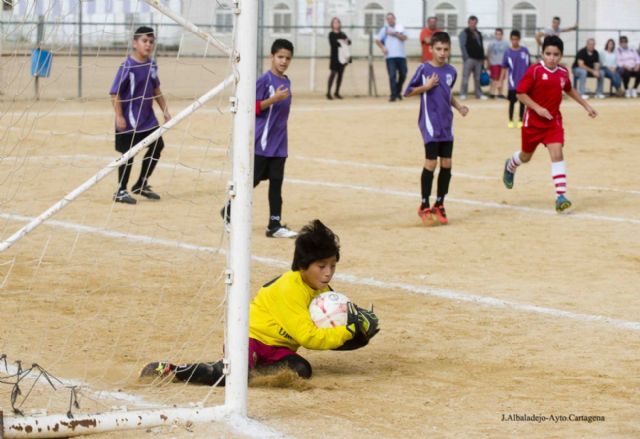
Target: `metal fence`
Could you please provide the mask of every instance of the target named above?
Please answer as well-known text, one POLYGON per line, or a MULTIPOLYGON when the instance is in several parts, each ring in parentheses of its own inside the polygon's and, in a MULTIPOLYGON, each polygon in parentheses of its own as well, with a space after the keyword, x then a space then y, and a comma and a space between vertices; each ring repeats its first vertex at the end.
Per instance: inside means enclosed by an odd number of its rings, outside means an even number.
MULTIPOLYGON (((88 68, 83 58, 91 57, 95 65, 96 57, 124 57, 129 49, 133 30, 138 26, 147 23, 127 22, 84 22, 77 18, 73 21, 47 21, 43 17, 35 21, 0 21, 0 48, 3 70, 11 70, 10 63, 27 63, 19 59, 30 56, 32 49, 39 48, 51 51, 54 56, 54 65, 59 65, 62 56, 67 67, 66 76, 77 77, 76 92, 63 97, 92 96, 91 84, 84 85, 90 80, 82 75, 88 68)), ((288 38, 294 43, 299 90, 312 91, 323 88, 324 74, 328 69, 329 48, 327 27, 291 26, 284 29, 280 27, 265 26, 259 28, 257 34, 260 51, 258 69, 269 68, 265 59, 268 55, 271 42, 276 38, 288 38), (305 66, 306 74, 299 72, 301 66, 305 66)), ((355 62, 348 71, 358 94, 365 94, 375 91, 372 87, 373 76, 382 64, 382 52, 373 43, 377 30, 361 26, 346 26, 342 29, 352 41, 351 52, 355 62)), ((180 59, 201 58, 223 60, 224 56, 174 23, 151 23, 156 31, 156 57, 164 59, 176 58, 180 59)), ((628 36, 631 47, 637 47, 640 42, 640 29, 580 29, 562 35, 565 45, 565 63, 571 63, 577 50, 584 46, 587 38, 596 38, 597 49, 602 49, 607 39, 612 38, 617 42, 621 35, 628 36)), ((412 62, 418 62, 421 52, 419 39, 420 27, 407 27, 406 53, 412 62)), ((232 43, 232 28, 213 24, 197 24, 228 45, 232 43)), ((457 36, 464 28, 460 27, 452 34, 452 64, 460 63, 460 52, 457 36)), ((534 54, 538 53, 538 46, 533 37, 526 37, 521 41, 534 54)), ((479 28, 485 39, 485 46, 493 39, 494 28, 479 28)), ((0 88, 6 88, 8 78, 5 73, 0 84, 0 88)), ((507 41, 511 28, 504 27, 504 37, 507 41)), ((381 80, 385 78, 383 69, 377 76, 381 80)), ((115 58, 112 64, 118 64, 115 58)))

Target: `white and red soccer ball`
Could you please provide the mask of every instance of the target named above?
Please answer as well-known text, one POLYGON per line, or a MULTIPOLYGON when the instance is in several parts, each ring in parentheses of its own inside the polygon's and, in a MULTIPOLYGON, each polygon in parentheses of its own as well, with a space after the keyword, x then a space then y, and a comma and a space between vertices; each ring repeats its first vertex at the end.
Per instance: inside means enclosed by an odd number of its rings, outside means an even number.
POLYGON ((340 293, 332 291, 328 291, 317 296, 312 300, 309 306, 309 311, 311 318, 317 327, 322 328, 329 328, 339 326, 346 326, 348 318, 348 309, 347 304, 351 299, 340 293))

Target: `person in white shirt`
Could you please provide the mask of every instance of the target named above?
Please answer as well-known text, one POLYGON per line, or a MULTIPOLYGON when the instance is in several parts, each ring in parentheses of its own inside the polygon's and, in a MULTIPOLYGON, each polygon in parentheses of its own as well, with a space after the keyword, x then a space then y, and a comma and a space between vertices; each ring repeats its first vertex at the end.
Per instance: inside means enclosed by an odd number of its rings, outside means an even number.
POLYGON ((396 22, 396 18, 394 14, 389 12, 386 17, 387 24, 381 28, 375 41, 377 46, 381 49, 385 56, 386 63, 389 77, 390 91, 390 102, 402 99, 402 87, 407 75, 407 63, 405 51, 405 42, 407 38, 404 27, 396 22))

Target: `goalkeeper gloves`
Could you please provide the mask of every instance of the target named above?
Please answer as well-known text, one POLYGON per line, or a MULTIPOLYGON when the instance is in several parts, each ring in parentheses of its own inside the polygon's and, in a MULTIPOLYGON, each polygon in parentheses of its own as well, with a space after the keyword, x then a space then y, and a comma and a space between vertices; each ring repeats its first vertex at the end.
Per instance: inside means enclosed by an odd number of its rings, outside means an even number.
POLYGON ((369 340, 379 332, 379 322, 378 318, 373 311, 373 306, 371 310, 367 310, 359 307, 352 302, 348 302, 347 305, 348 314, 347 325, 347 329, 355 336, 362 335, 367 340, 369 340))

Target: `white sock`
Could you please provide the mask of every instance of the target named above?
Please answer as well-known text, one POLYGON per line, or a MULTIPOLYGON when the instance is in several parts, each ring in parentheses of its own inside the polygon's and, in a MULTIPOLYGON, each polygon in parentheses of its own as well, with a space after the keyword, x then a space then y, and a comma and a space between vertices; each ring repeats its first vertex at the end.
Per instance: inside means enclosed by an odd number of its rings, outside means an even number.
POLYGON ((521 165, 522 163, 520 159, 520 152, 516 151, 510 159, 507 165, 507 170, 512 173, 515 173, 517 167, 521 165))
POLYGON ((556 194, 557 196, 564 195, 566 192, 567 181, 566 176, 566 167, 564 161, 552 163, 552 175, 555 187, 556 194))

